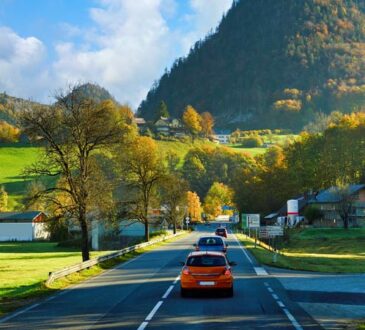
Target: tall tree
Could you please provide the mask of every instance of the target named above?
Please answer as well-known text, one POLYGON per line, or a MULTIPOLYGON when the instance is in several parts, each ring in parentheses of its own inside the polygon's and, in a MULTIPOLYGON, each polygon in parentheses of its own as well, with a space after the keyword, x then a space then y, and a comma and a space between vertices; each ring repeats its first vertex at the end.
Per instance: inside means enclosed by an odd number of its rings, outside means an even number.
POLYGON ((234 204, 233 202, 234 194, 233 190, 227 186, 223 184, 218 182, 214 182, 207 194, 204 201, 204 209, 206 213, 210 216, 214 218, 223 213, 222 206, 233 206, 234 204))
POLYGON ((34 165, 27 169, 29 174, 63 178, 65 185, 51 187, 44 190, 42 194, 52 194, 56 192, 60 192, 68 196, 70 201, 64 210, 69 216, 77 220, 81 229, 82 239, 81 247, 83 260, 89 260, 89 231, 87 217, 87 213, 91 207, 91 187, 96 184, 96 167, 91 164, 94 154, 112 146, 123 138, 129 131, 128 127, 122 119, 115 103, 110 100, 95 100, 89 95, 85 94, 80 86, 73 86, 67 92, 56 95, 56 103, 49 107, 36 105, 23 111, 20 117, 20 121, 24 131, 34 143, 38 143, 44 150, 44 157, 39 159, 34 165))
POLYGON ((186 209, 187 205, 187 196, 188 186, 187 181, 178 176, 176 173, 170 173, 163 182, 161 186, 161 202, 165 208, 165 214, 169 223, 173 225, 173 232, 175 235, 176 231, 177 223, 178 219, 182 219, 185 214, 186 209))
POLYGON ((199 134, 202 130, 202 126, 201 125, 202 119, 198 112, 190 105, 188 105, 185 109, 185 111, 183 115, 183 121, 190 134, 192 138, 193 143, 195 141, 194 140, 199 134))
POLYGON ((149 230, 150 218, 149 213, 153 199, 157 196, 157 188, 166 176, 166 168, 155 141, 149 137, 143 136, 135 138, 131 143, 126 146, 121 146, 121 151, 117 157, 118 165, 121 170, 122 176, 128 188, 129 194, 123 198, 123 203, 124 207, 123 212, 125 215, 137 220, 144 224, 145 230, 145 240, 149 242, 149 230))
POLYGON ((203 112, 201 115, 201 122, 202 132, 205 137, 208 137, 212 135, 213 134, 213 130, 214 124, 215 123, 214 118, 211 114, 210 112, 203 112))

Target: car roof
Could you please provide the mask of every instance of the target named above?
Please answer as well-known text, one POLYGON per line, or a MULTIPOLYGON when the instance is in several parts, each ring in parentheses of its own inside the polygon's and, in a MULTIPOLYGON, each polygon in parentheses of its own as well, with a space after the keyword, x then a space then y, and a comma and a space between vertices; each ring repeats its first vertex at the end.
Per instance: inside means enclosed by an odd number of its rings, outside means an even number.
POLYGON ((221 256, 225 257, 225 254, 223 252, 213 251, 194 251, 190 253, 189 253, 188 257, 200 256, 207 255, 217 256, 221 256))
POLYGON ((201 239, 206 239, 210 238, 215 239, 219 238, 223 240, 220 236, 214 235, 210 236, 205 236, 199 237, 199 241, 201 239))

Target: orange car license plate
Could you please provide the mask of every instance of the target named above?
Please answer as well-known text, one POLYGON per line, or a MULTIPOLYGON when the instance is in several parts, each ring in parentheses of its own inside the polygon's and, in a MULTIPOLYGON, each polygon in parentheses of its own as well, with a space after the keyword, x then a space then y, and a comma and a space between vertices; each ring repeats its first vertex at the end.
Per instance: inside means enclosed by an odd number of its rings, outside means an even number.
POLYGON ((211 281, 201 281, 198 283, 202 286, 214 286, 215 284, 215 282, 211 281))

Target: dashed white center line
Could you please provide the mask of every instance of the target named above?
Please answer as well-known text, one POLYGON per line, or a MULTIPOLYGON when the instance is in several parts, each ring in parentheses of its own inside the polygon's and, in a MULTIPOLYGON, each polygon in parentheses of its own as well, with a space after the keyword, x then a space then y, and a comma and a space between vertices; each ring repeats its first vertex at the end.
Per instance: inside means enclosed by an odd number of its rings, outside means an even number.
POLYGON ((273 289, 269 287, 268 286, 268 291, 271 293, 273 293, 273 289))
POLYGON ((276 300, 280 299, 279 298, 276 294, 272 294, 273 298, 276 300))
POLYGON ((284 307, 286 306, 279 300, 277 302, 279 306, 283 308, 284 307))
POLYGON ((150 321, 153 317, 157 311, 163 303, 163 301, 159 301, 148 315, 145 320, 148 321, 150 321))
POLYGON ((292 324, 296 329, 297 330, 303 330, 303 329, 300 325, 296 320, 292 314, 285 308, 283 308, 284 313, 286 314, 288 318, 291 322, 292 324))
POLYGON ((175 284, 179 281, 180 277, 180 276, 181 275, 177 276, 173 283, 174 284, 175 284))
POLYGON ((172 290, 173 290, 174 286, 172 284, 167 290, 163 296, 163 297, 161 298, 166 299, 172 290))
POLYGON ((138 328, 137 330, 144 330, 148 324, 148 322, 145 322, 141 323, 141 324, 138 328))

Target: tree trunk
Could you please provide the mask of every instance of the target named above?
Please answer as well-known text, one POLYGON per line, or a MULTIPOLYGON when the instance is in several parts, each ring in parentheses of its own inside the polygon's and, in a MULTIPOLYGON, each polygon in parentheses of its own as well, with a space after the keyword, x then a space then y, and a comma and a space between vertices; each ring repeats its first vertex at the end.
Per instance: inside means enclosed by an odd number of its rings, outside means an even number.
POLYGON ((173 234, 176 234, 176 219, 174 219, 173 224, 173 234))
POLYGON ((85 213, 81 213, 79 216, 79 220, 81 228, 82 237, 81 240, 82 260, 85 261, 89 260, 90 259, 89 250, 89 246, 88 231, 85 213))
POLYGON ((149 240, 149 224, 147 220, 145 220, 145 241, 148 242, 149 240))
POLYGON ((349 217, 347 216, 345 216, 343 220, 344 224, 344 229, 348 229, 349 227, 349 217))

